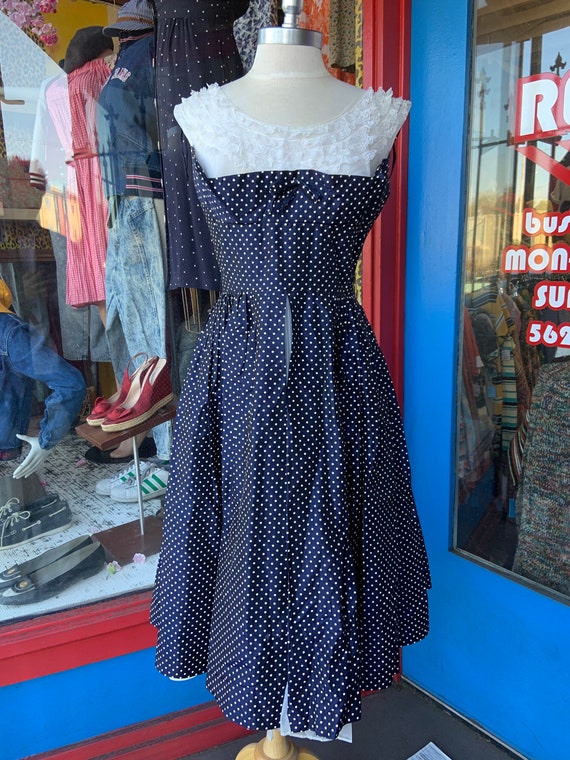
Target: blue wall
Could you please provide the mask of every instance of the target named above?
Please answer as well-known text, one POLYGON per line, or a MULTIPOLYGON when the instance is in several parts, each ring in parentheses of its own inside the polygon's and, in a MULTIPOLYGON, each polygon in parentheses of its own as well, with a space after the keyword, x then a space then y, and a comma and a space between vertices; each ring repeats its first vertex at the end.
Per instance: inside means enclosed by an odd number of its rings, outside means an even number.
POLYGON ((469 0, 412 0, 412 64, 410 140, 405 357, 405 419, 419 510, 426 536, 433 575, 430 634, 424 642, 404 650, 404 675, 533 760, 567 760, 570 755, 570 644, 570 608, 482 567, 450 553, 453 492, 453 451, 458 299, 462 237, 464 182, 462 158, 467 126, 466 105, 470 55, 469 0))
POLYGON ((211 700, 211 696, 204 686, 204 676, 182 682, 172 682, 157 672, 154 666, 154 649, 136 653, 0 689, 0 713, 1 717, 0 759, 5 760, 20 760, 24 757, 71 744, 103 733, 211 700))

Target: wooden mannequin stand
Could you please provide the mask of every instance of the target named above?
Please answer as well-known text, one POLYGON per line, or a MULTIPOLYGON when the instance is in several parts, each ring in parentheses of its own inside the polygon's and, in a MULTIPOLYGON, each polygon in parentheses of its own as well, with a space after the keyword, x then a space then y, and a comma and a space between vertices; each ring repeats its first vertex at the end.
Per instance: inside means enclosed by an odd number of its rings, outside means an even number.
POLYGON ((267 733, 267 736, 258 742, 246 745, 236 756, 236 760, 318 760, 318 757, 308 750, 303 749, 299 749, 286 737, 282 736, 280 730, 276 729, 267 733))

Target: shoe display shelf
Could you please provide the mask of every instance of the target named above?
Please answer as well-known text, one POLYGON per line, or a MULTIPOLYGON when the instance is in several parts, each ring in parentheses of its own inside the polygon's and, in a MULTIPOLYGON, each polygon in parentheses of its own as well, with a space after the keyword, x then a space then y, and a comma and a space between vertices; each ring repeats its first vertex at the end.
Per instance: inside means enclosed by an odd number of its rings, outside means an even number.
POLYGON ((135 522, 110 530, 117 534, 106 536, 107 541, 113 541, 114 537, 124 546, 126 540, 130 544, 135 542, 137 550, 145 548, 140 543, 140 537, 144 538, 146 529, 154 527, 152 523, 153 518, 145 518, 141 487, 140 461, 136 438, 140 434, 145 433, 157 426, 173 419, 176 414, 177 406, 174 401, 159 410, 147 420, 122 431, 106 432, 97 426, 91 426, 85 423, 76 427, 76 434, 92 445, 103 451, 115 449, 124 441, 131 438, 133 445, 133 457, 135 464, 135 474, 137 482, 139 515, 138 529, 135 522))

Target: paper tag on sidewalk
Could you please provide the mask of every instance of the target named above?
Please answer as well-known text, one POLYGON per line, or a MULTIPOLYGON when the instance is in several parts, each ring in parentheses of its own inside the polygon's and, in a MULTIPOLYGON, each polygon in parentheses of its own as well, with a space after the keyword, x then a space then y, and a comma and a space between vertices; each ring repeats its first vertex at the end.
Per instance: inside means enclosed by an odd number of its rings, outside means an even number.
POLYGON ((408 759, 409 760, 453 760, 438 748, 434 743, 431 742, 408 759))

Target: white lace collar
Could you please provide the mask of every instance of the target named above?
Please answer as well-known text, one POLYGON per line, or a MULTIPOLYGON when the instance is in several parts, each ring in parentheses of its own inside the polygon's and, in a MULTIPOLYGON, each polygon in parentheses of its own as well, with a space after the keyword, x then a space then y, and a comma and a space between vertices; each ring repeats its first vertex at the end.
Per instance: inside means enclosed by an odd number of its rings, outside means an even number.
POLYGON ((257 120, 240 111, 216 83, 194 93, 175 107, 174 114, 186 136, 195 149, 197 158, 208 176, 218 176, 256 171, 312 169, 331 174, 350 174, 370 176, 381 161, 389 155, 393 143, 409 111, 410 102, 394 97, 391 91, 367 89, 358 101, 346 111, 330 121, 301 127, 268 124, 257 120))

